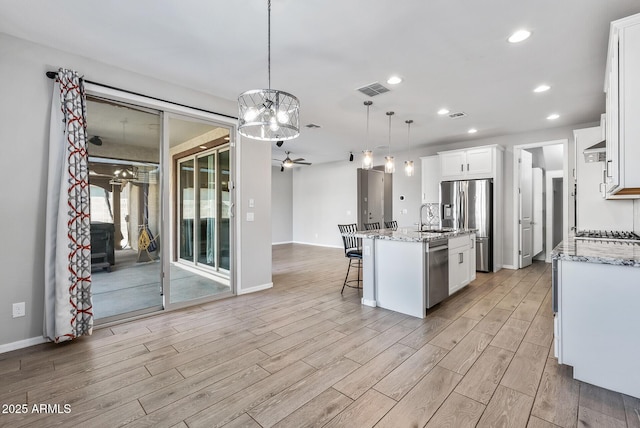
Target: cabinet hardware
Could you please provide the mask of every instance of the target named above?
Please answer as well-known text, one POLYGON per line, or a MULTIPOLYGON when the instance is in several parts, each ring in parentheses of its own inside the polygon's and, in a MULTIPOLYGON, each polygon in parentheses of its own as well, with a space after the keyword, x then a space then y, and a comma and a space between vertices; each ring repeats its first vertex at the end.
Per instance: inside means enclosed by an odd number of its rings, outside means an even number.
POLYGON ((612 177, 612 175, 610 175, 610 170, 609 166, 612 162, 612 160, 607 160, 606 165, 606 177, 612 177))
POLYGON ((459 264, 462 264, 463 262, 463 253, 459 253, 459 264))
POLYGON ((461 164, 461 172, 465 171, 464 170, 464 164, 461 164))
POLYGON ((467 163, 467 171, 469 171, 469 163, 467 163))

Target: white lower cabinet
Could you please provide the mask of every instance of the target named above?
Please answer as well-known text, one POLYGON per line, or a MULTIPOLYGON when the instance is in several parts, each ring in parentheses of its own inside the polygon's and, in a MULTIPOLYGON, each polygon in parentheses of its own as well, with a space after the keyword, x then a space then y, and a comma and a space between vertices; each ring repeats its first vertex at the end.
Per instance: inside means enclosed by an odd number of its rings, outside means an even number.
POLYGON ((640 336, 637 329, 640 324, 640 313, 637 306, 640 301, 640 268, 628 266, 560 260, 558 264, 558 310, 554 323, 555 342, 554 347, 559 363, 573 366, 573 378, 598 386, 635 397, 640 398, 640 370, 638 370, 638 355, 640 355, 640 336))
POLYGON ((449 239, 449 295, 451 295, 465 286, 469 284, 472 279, 471 268, 475 278, 475 247, 472 256, 471 241, 470 237, 476 235, 466 235, 459 237, 449 239), (472 258, 474 263, 471 265, 472 258))

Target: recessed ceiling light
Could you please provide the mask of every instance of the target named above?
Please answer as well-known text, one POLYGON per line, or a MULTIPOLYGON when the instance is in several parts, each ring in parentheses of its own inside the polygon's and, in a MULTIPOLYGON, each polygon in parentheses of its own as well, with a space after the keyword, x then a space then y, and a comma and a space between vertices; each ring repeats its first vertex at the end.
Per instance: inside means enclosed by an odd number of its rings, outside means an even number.
POLYGON ((559 118, 560 116, 560 115, 555 113, 553 114, 552 114, 548 116, 547 117, 548 120, 555 120, 559 118))
POLYGON ((449 113, 450 112, 449 110, 445 108, 441 108, 437 113, 440 115, 445 115, 449 113))
POLYGON ((511 43, 518 43, 523 41, 530 37, 531 33, 530 31, 524 30, 519 30, 515 32, 507 39, 511 43))
POLYGON ((198 147, 202 149, 207 149, 207 147, 203 145, 202 145, 198 147))
POLYGON ((389 84, 393 84, 393 85, 401 83, 403 79, 401 77, 397 76, 392 76, 388 78, 387 83, 389 84))
POLYGON ((537 86, 533 91, 537 93, 544 92, 548 91, 551 87, 550 86, 545 84, 540 84, 542 85, 537 86))
POLYGON ((467 132, 470 134, 473 134, 478 132, 478 130, 474 128, 470 128, 467 132))

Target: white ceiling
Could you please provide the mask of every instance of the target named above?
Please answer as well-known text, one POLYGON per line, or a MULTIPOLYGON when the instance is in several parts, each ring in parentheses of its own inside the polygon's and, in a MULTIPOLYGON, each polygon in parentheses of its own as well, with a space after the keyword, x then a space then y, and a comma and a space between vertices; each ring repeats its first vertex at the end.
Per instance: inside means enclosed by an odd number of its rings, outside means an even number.
MULTIPOLYGON (((354 89, 376 81, 386 84, 388 76, 396 73, 405 79, 391 91, 372 98, 370 148, 388 143, 387 111, 393 109, 392 148, 407 148, 406 119, 413 119, 411 145, 437 144, 596 121, 604 110, 603 84, 609 21, 640 12, 639 0, 484 0, 401 0, 272 0, 272 87, 295 94, 301 101, 301 122, 321 125, 320 130, 303 128, 300 137, 275 150, 274 157, 287 150, 314 163, 347 158, 349 151, 359 152, 364 149, 366 96, 354 89), (512 31, 524 27, 534 32, 530 39, 516 45, 505 42, 512 31), (467 113, 467 117, 454 120, 435 114, 440 107, 467 113), (553 86, 547 93, 535 94, 531 90, 541 82, 553 86), (556 122, 545 119, 551 113, 561 114, 556 122), (472 126, 480 131, 472 136, 465 132, 472 126)), ((2 32, 228 99, 235 99, 242 91, 267 87, 267 27, 266 0, 147 0, 125 1, 65 0, 59 3, 48 0, 0 0, 0 28, 2 32)))

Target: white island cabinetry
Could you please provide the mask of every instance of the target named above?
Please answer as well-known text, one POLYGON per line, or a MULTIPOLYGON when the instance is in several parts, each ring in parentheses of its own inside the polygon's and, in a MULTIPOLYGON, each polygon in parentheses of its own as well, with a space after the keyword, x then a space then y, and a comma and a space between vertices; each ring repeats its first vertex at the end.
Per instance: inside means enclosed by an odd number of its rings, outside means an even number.
POLYGON ((420 318, 424 318, 426 314, 428 294, 430 307, 450 295, 451 285, 446 274, 460 275, 452 292, 456 291, 469 284, 475 277, 475 234, 469 231, 447 231, 443 233, 420 232, 404 229, 392 230, 387 228, 375 231, 362 231, 355 234, 363 240, 363 291, 362 304, 369 306, 376 306, 420 318), (446 240, 448 246, 453 244, 456 252, 455 258, 449 257, 447 266, 441 257, 439 264, 431 251, 438 251, 446 240), (462 261, 462 267, 458 264, 458 260, 462 261))

